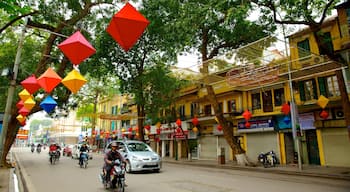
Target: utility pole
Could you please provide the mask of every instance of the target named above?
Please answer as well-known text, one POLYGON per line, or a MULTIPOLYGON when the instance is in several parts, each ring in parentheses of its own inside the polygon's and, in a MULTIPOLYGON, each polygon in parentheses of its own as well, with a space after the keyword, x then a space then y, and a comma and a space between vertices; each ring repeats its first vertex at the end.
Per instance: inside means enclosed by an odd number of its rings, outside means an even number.
POLYGON ((10 86, 8 92, 8 93, 5 110, 3 121, 3 128, 1 132, 0 139, 0 166, 1 168, 3 161, 1 161, 7 157, 4 157, 5 153, 4 152, 5 146, 5 142, 7 134, 8 126, 11 113, 13 98, 16 86, 16 80, 17 78, 20 61, 23 44, 26 30, 26 26, 28 21, 28 19, 26 16, 24 24, 22 28, 22 32, 19 41, 16 55, 13 69, 13 73, 12 78, 10 82, 10 86))

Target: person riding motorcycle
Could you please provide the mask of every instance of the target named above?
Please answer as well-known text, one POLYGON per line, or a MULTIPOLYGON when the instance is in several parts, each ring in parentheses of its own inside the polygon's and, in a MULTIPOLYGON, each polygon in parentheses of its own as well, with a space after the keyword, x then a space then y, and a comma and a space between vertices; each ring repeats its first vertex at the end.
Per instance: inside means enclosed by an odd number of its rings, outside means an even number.
POLYGON ((41 144, 39 144, 41 143, 37 144, 37 152, 40 153, 41 151, 41 144))
POLYGON ((35 149, 35 144, 33 142, 31 145, 31 152, 33 153, 35 149))
POLYGON ((118 144, 116 142, 112 142, 111 145, 111 150, 106 153, 104 157, 104 161, 105 163, 104 168, 106 175, 106 181, 108 182, 110 179, 110 172, 113 166, 113 162, 118 159, 121 161, 119 162, 126 164, 126 162, 124 158, 119 152, 118 150, 119 148, 118 144))
MULTIPOLYGON (((89 148, 86 144, 85 142, 80 148, 79 152, 80 151, 79 161, 79 165, 82 165, 83 161, 83 155, 82 155, 85 151, 86 153, 89 152, 89 148)), ((89 156, 85 157, 88 158, 88 157, 89 156)))

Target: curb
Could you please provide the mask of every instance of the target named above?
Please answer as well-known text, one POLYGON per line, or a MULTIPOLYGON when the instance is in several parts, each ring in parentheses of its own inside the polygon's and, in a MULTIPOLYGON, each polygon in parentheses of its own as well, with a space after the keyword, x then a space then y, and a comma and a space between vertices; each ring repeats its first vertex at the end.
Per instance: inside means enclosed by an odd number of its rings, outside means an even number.
POLYGON ((226 169, 237 170, 254 172, 269 173, 290 175, 303 176, 314 177, 318 178, 335 179, 341 180, 350 181, 350 177, 348 176, 336 174, 313 173, 309 172, 297 171, 278 170, 274 169, 263 169, 251 167, 236 166, 224 165, 219 165, 204 163, 195 163, 180 161, 179 162, 163 160, 164 163, 178 164, 192 166, 200 167, 213 168, 226 169))
POLYGON ((15 162, 16 162, 15 169, 16 174, 17 174, 19 189, 20 192, 36 192, 36 191, 31 181, 28 177, 28 175, 26 171, 18 160, 16 153, 13 153, 13 157, 15 162))

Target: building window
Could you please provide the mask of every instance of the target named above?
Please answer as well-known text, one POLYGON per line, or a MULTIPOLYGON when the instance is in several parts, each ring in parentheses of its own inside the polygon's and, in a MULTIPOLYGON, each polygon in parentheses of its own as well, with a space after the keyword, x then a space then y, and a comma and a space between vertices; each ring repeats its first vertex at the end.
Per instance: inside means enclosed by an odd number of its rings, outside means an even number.
POLYGON ((261 100, 260 93, 261 92, 252 94, 252 108, 253 110, 257 109, 261 109, 261 100))
MULTIPOLYGON (((329 51, 332 53, 334 52, 332 40, 331 33, 329 32, 327 32, 323 34, 324 38, 324 42, 323 43, 328 50, 329 51)), ((320 55, 325 55, 328 53, 324 51, 326 50, 320 49, 320 55)))
POLYGON ((274 92, 274 105, 276 106, 280 106, 285 102, 284 89, 285 88, 281 88, 279 89, 275 89, 274 92))
POLYGON ((212 114, 211 109, 211 105, 205 105, 204 110, 205 115, 211 115, 212 114))
POLYGON ((299 87, 300 97, 301 101, 306 101, 319 98, 317 96, 316 81, 313 79, 309 80, 299 82, 299 87))
POLYGON ((228 111, 229 112, 237 112, 236 101, 237 100, 232 99, 234 100, 227 101, 228 111))
POLYGON ((302 60, 304 59, 308 59, 308 57, 311 53, 310 52, 310 48, 309 39, 306 39, 297 43, 298 51, 299 58, 302 60))
POLYGON ((116 115, 117 114, 118 106, 112 106, 111 113, 112 115, 116 115))
POLYGON ((221 101, 219 104, 218 102, 218 106, 221 113, 223 113, 223 103, 221 101))
POLYGON ((186 117, 185 116, 185 107, 186 106, 183 105, 179 106, 179 112, 180 118, 186 117))
POLYGON ((191 117, 195 117, 193 116, 199 113, 198 108, 198 104, 196 103, 191 103, 191 117))
POLYGON ((349 33, 350 31, 350 9, 346 9, 347 18, 347 22, 349 27, 349 33))
POLYGON ((263 111, 266 112, 271 112, 273 111, 272 96, 272 91, 270 90, 266 91, 265 90, 262 94, 263 104, 263 111))
POLYGON ((319 77, 318 80, 319 84, 320 94, 326 97, 336 97, 341 95, 340 92, 337 77, 335 76, 329 76, 327 77, 319 77))

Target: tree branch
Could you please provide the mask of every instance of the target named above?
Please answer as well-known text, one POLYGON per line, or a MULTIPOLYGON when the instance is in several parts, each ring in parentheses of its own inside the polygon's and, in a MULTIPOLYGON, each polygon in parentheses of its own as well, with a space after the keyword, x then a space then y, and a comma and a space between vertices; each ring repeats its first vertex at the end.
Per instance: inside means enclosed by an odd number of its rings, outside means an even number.
POLYGON ((27 16, 36 14, 37 12, 38 14, 38 11, 34 11, 23 15, 21 15, 13 19, 9 22, 5 24, 1 29, 0 27, 0 34, 10 26, 17 21, 27 16))

